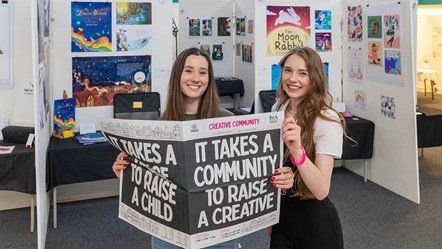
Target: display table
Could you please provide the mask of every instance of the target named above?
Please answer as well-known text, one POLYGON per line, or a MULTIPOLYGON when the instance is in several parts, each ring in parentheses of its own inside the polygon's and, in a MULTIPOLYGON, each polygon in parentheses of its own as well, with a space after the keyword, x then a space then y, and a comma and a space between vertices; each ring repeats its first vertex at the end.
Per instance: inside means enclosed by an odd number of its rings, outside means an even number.
POLYGON ((422 114, 417 116, 417 128, 418 148, 421 148, 421 156, 423 156, 423 148, 428 147, 442 146, 442 115, 428 115, 422 114))
POLYGON ((343 147, 343 153, 341 159, 344 160, 360 159, 364 159, 364 181, 367 181, 366 175, 368 163, 367 160, 371 158, 373 154, 374 130, 374 123, 369 120, 354 116, 355 117, 347 117, 345 118, 347 129, 347 135, 357 142, 357 144, 350 140, 344 138, 343 147))
POLYGON ((6 143, 0 140, 0 146, 15 146, 14 150, 8 154, 0 154, 0 190, 8 190, 31 194, 31 232, 34 232, 35 210, 34 205, 36 189, 35 160, 35 152, 34 148, 27 148, 24 144, 10 143, 6 143))
POLYGON ((233 77, 215 77, 215 81, 218 89, 219 96, 229 96, 233 98, 234 100, 234 110, 238 109, 239 107, 239 98, 243 96, 244 94, 244 88, 243 81, 240 79, 233 77))
POLYGON ((59 139, 52 137, 49 144, 47 160, 47 167, 46 171, 47 191, 53 190, 54 228, 57 226, 56 215, 57 196, 56 189, 58 185, 77 183, 92 181, 111 179, 116 177, 111 167, 117 156, 119 151, 109 143, 100 143, 88 145, 83 145, 79 143, 73 138, 63 139, 59 139))

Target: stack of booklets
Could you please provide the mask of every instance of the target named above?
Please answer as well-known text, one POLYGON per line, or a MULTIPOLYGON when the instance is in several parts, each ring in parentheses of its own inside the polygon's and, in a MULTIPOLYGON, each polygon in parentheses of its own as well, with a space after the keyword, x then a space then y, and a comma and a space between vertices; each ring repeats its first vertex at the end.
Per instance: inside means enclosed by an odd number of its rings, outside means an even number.
POLYGON ((75 136, 75 139, 80 143, 84 145, 87 145, 97 143, 106 142, 106 140, 102 133, 101 132, 98 132, 94 133, 88 133, 83 135, 79 135, 75 136))

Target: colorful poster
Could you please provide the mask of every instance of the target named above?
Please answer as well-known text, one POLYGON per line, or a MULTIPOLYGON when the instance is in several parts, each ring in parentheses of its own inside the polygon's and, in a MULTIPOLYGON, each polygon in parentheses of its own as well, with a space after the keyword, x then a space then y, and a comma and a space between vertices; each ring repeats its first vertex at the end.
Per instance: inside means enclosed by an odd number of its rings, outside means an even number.
POLYGON ((111 4, 110 2, 71 2, 71 52, 108 52, 112 51, 112 45, 111 4))
POLYGON ((384 60, 385 73, 390 74, 397 75, 401 75, 401 60, 400 51, 396 51, 386 50, 383 52, 385 53, 384 56, 385 62, 384 60))
POLYGON ((332 40, 331 33, 329 32, 325 33, 316 33, 315 36, 316 51, 321 52, 327 52, 332 51, 332 40))
POLYGON ((329 10, 315 10, 315 29, 318 30, 331 30, 332 26, 331 17, 331 11, 329 10))
POLYGON ((113 105, 113 96, 118 93, 143 92, 151 92, 151 55, 145 56, 128 56, 106 57, 76 57, 72 58, 72 72, 73 96, 76 100, 76 107, 85 107, 113 105))
POLYGON ((236 35, 243 36, 245 36, 246 25, 246 21, 245 17, 240 17, 242 18, 236 18, 236 35))
POLYGON ((272 81, 271 79, 272 85, 272 90, 276 90, 280 79, 281 71, 281 66, 278 64, 273 64, 271 68, 271 73, 272 81))
POLYGON ((242 44, 242 50, 241 48, 242 54, 242 60, 243 62, 252 63, 253 61, 253 46, 251 45, 242 44))
POLYGON ((219 17, 218 20, 218 36, 230 36, 231 34, 231 18, 229 17, 219 17))
POLYGON ((358 6, 348 6, 348 40, 354 42, 361 42, 362 40, 363 33, 362 22, 362 14, 363 10, 361 6, 360 5, 358 6))
POLYGON ((202 21, 202 36, 212 36, 212 19, 201 19, 202 21))
POLYGON ((219 44, 215 45, 214 43, 213 47, 212 56, 212 60, 215 61, 222 61, 223 59, 223 48, 222 44, 219 44))
POLYGON ((363 74, 364 70, 363 65, 363 53, 361 48, 349 48, 348 55, 348 71, 349 69, 348 78, 349 81, 354 83, 361 84, 363 83, 363 74))
POLYGON ((54 100, 54 115, 53 119, 54 123, 54 130, 57 130, 71 128, 75 127, 75 98, 66 98, 68 99, 64 99, 54 100))
POLYGON ((355 89, 354 96, 354 106, 357 110, 358 109, 365 111, 367 110, 366 103, 366 93, 364 91, 356 90, 355 89))
POLYGON ((400 43, 399 22, 399 15, 385 15, 384 18, 384 32, 385 30, 384 39, 384 44, 385 48, 400 48, 400 43))
POLYGON ((266 54, 269 56, 281 56, 293 48, 303 46, 308 46, 310 43, 310 7, 279 6, 267 6, 267 49, 266 54))
POLYGON ((382 66, 382 58, 383 54, 382 43, 381 41, 368 41, 368 62, 369 64, 378 66, 382 66))
POLYGON ((117 24, 130 25, 139 25, 152 24, 152 10, 150 2, 116 2, 116 20, 117 24))
POLYGON ((369 16, 367 17, 368 31, 368 38, 382 39, 382 16, 369 16))
POLYGON ((201 34, 201 28, 200 19, 193 18, 189 18, 188 21, 188 36, 191 37, 200 36, 201 34))
POLYGON ((327 82, 326 83, 326 90, 329 91, 329 63, 327 62, 323 62, 323 66, 324 72, 325 73, 327 82))
POLYGON ((117 51, 143 51, 150 54, 152 50, 151 37, 152 39, 152 31, 150 26, 142 28, 138 26, 127 26, 122 29, 120 25, 116 33, 116 45, 117 51))

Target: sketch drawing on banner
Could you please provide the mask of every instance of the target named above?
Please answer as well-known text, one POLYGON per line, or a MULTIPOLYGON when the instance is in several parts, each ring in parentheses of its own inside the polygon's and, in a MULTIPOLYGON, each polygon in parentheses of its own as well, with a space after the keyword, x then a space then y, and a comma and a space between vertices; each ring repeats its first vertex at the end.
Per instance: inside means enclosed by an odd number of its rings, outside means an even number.
POLYGON ((385 73, 390 74, 397 75, 401 75, 401 60, 400 51, 396 51, 386 50, 384 51, 385 61, 384 60, 385 73))
POLYGON ((202 248, 237 238, 277 223, 279 218, 280 190, 268 183, 268 177, 282 164, 283 144, 280 138, 283 113, 264 113, 251 115, 213 119, 182 121, 124 120, 106 118, 100 121, 104 136, 113 146, 130 154, 130 166, 122 172, 120 188, 119 218, 147 233, 178 246, 185 248, 202 248))
POLYGON ((111 20, 112 18, 111 13, 112 13, 111 9, 112 3, 108 2, 71 2, 71 52, 108 52, 112 51, 112 25, 111 20))
POLYGON ((231 34, 231 18, 229 17, 219 17, 218 20, 218 36, 230 36, 231 34))
POLYGON ((360 5, 358 6, 348 6, 348 17, 347 21, 348 29, 348 40, 354 42, 361 42, 363 38, 362 16, 363 9, 360 5))
POLYGON ((123 28, 118 28, 118 31, 116 33, 116 45, 117 51, 144 51, 150 54, 152 50, 151 40, 152 36, 152 31, 150 27, 148 28, 144 27, 139 29, 138 26, 127 26, 123 28))
POLYGON ((348 67, 349 71, 348 76, 348 80, 351 82, 361 84, 363 83, 363 54, 362 49, 358 48, 349 48, 348 55, 348 67))
POLYGON ((331 11, 329 10, 315 10, 315 29, 318 30, 331 30, 332 26, 331 17, 331 11))
POLYGON ((269 56, 281 56, 286 54, 290 50, 296 47, 307 46, 310 44, 310 7, 279 6, 267 6, 267 35, 266 54, 269 56))
POLYGON ((354 106, 357 110, 358 109, 365 111, 367 110, 366 105, 366 93, 364 91, 356 90, 355 89, 354 96, 354 106))
POLYGON ((368 29, 368 38, 370 39, 374 38, 375 39, 381 39, 382 37, 382 26, 383 28, 382 21, 382 16, 369 16, 367 17, 368 29))
POLYGON ((72 78, 73 96, 76 100, 76 107, 87 107, 113 105, 113 98, 115 94, 120 93, 143 92, 151 92, 151 55, 145 56, 126 56, 104 57, 76 57, 72 58, 72 78))
POLYGON ((383 56, 382 46, 380 41, 368 41, 368 64, 380 66, 382 65, 382 54, 383 56))
POLYGON ((385 15, 384 18, 385 35, 384 36, 384 46, 390 48, 400 48, 400 43, 399 22, 399 15, 385 15))
POLYGON ((385 96, 381 95, 381 115, 389 118, 396 119, 395 112, 395 99, 392 97, 385 96))
POLYGON ((116 2, 116 18, 117 24, 122 25, 141 25, 152 24, 152 10, 150 2, 116 2))
POLYGON ((42 129, 45 125, 48 119, 47 114, 48 116, 48 105, 46 89, 47 89, 46 83, 47 81, 47 71, 45 63, 40 63, 39 66, 39 75, 38 96, 38 107, 39 119, 40 129, 42 129))

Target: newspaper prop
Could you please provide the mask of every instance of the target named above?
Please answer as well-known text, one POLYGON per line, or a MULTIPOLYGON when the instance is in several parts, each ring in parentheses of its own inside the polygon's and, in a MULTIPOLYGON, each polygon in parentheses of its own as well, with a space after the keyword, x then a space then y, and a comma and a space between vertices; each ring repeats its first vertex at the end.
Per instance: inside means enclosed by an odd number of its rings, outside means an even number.
POLYGON ((201 248, 234 239, 272 225, 279 221, 279 191, 267 180, 282 163, 281 129, 283 118, 283 112, 178 122, 174 121, 125 120, 119 119, 101 119, 102 131, 109 142, 119 149, 131 155, 131 163, 120 178, 120 194, 119 217, 143 231, 164 240, 184 248, 201 248))

